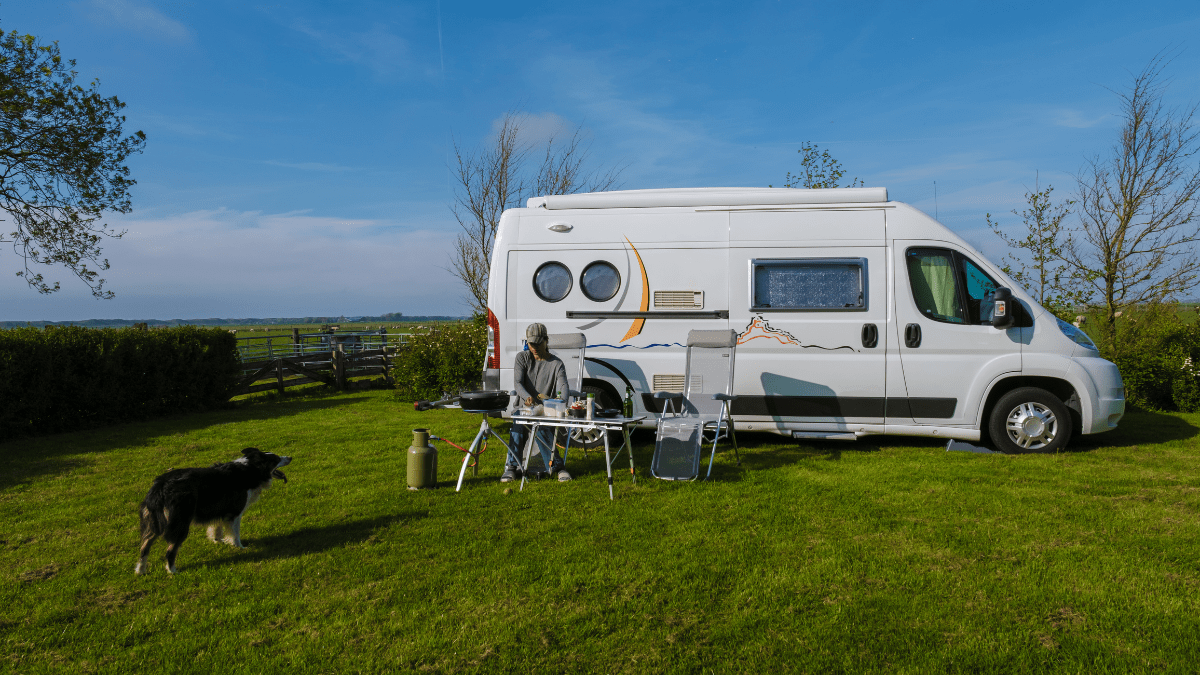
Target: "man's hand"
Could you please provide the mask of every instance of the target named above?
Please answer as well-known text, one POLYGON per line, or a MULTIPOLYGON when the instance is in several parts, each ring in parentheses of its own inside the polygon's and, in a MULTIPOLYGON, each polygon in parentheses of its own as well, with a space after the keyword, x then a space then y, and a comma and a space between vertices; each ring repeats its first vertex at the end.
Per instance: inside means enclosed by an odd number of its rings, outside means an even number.
POLYGON ((532 406, 533 402, 533 397, 526 397, 524 402, 526 406, 532 406))

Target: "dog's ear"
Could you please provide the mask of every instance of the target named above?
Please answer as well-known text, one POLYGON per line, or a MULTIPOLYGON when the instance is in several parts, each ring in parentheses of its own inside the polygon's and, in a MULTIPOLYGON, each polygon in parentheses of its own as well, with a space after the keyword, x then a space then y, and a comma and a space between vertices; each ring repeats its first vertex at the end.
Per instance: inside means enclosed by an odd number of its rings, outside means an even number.
POLYGON ((249 457, 254 454, 262 452, 257 448, 253 447, 249 447, 242 450, 242 454, 247 457, 249 457))

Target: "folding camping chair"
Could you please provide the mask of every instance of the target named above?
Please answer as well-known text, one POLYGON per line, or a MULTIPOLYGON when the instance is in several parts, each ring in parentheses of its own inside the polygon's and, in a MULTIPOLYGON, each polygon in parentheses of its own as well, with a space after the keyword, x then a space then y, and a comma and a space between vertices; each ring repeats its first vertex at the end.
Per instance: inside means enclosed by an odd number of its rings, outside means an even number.
POLYGON ((655 450, 650 471, 657 478, 669 480, 693 480, 699 475, 699 463, 704 443, 709 442, 709 433, 713 445, 706 480, 711 473, 717 445, 721 438, 731 438, 738 465, 740 461, 730 410, 731 403, 736 397, 732 395, 737 334, 734 330, 693 330, 688 333, 684 390, 682 394, 675 392, 655 392, 655 398, 664 400, 664 412, 658 421, 655 450))
MULTIPOLYGON (((573 398, 581 398, 585 396, 582 390, 585 368, 586 337, 584 333, 548 334, 548 348, 563 361, 567 371, 569 391, 565 392, 564 401, 569 404, 573 398), (574 382, 570 381, 574 369, 574 382), (575 353, 568 354, 573 349, 575 353)), ((564 462, 570 445, 571 432, 564 429, 563 454, 564 462)))

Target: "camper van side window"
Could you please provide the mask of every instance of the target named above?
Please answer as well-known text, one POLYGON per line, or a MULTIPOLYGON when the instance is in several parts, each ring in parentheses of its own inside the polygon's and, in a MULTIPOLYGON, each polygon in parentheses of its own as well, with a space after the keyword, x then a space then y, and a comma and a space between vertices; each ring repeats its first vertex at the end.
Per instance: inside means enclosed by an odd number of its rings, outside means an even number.
POLYGON ((969 315, 972 323, 981 324, 991 324, 992 303, 991 295, 999 285, 970 260, 963 256, 962 265, 969 315))
POLYGON ((621 280, 620 274, 616 267, 607 261, 595 261, 585 267, 580 277, 581 289, 588 299, 598 302, 606 301, 612 298, 620 288, 621 280))
POLYGON ((921 314, 935 321, 953 323, 966 323, 966 314, 958 293, 953 253, 944 249, 909 249, 906 254, 906 261, 914 300, 921 314))
POLYGON ((752 260, 753 310, 830 311, 862 311, 867 309, 867 262, 865 258, 806 258, 792 259, 752 260))
POLYGON ((534 289, 539 298, 548 302, 558 302, 565 298, 570 292, 573 284, 571 272, 566 266, 558 262, 548 262, 541 265, 536 271, 533 278, 534 289))

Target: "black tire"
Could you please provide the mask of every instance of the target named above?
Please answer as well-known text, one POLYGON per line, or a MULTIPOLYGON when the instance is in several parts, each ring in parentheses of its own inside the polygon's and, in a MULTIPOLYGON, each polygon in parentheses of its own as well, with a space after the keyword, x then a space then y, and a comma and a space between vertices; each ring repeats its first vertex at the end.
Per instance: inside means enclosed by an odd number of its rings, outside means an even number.
MULTIPOLYGON (((581 430, 571 430, 571 449, 602 450, 604 446, 603 432, 599 431, 586 432, 581 430)), ((620 407, 620 402, 613 401, 610 394, 603 389, 593 385, 585 385, 582 390, 585 396, 589 393, 595 394, 595 405, 599 409, 620 407)), ((610 446, 615 449, 621 445, 621 434, 617 432, 608 432, 610 446)), ((556 437, 556 443, 561 449, 564 445, 567 429, 560 429, 556 437)))
POLYGON ((1071 437, 1073 429, 1073 420, 1067 407, 1058 397, 1043 389, 1032 387, 1022 387, 1002 395, 991 410, 988 426, 989 437, 998 450, 1007 454, 1040 453, 1055 453, 1065 448, 1071 437))

